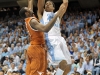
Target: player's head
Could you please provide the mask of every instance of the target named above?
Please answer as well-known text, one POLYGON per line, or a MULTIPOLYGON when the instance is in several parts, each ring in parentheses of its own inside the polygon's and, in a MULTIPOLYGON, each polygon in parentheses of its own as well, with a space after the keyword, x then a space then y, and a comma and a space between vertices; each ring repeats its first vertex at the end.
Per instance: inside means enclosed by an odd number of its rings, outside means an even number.
POLYGON ((49 12, 53 12, 55 8, 55 3, 54 5, 53 1, 49 0, 47 2, 46 0, 45 7, 45 11, 49 12))
POLYGON ((75 75, 80 75, 80 73, 79 72, 75 72, 75 75))
POLYGON ((32 17, 33 15, 33 11, 29 9, 27 8, 29 7, 25 7, 21 8, 21 10, 19 11, 19 15, 24 18, 28 17, 32 17))

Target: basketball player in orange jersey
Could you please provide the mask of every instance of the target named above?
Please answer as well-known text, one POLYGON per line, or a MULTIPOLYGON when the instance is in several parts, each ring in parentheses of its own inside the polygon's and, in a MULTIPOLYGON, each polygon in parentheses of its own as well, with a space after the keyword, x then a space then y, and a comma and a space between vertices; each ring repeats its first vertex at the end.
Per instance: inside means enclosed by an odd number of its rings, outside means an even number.
POLYGON ((46 51, 44 45, 45 45, 44 34, 43 32, 47 32, 51 29, 55 22, 58 16, 61 15, 61 11, 62 13, 65 8, 65 5, 62 5, 59 9, 57 13, 53 18, 48 24, 44 25, 40 23, 39 22, 37 18, 35 17, 33 16, 35 16, 32 10, 33 2, 34 1, 30 0, 28 2, 28 7, 23 7, 20 11, 19 13, 21 17, 25 18, 26 27, 28 32, 30 36, 30 45, 28 49, 27 50, 27 54, 26 52, 27 56, 27 62, 26 71, 26 75, 46 75, 47 62, 46 51))

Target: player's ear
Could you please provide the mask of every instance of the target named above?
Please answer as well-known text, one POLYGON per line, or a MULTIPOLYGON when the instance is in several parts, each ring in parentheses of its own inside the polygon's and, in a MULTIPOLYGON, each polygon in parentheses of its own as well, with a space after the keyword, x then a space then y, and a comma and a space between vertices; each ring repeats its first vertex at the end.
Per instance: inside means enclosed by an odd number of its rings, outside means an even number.
POLYGON ((27 12, 25 12, 25 15, 27 15, 27 12))
POLYGON ((55 8, 53 6, 53 10, 55 10, 55 8))
POLYGON ((29 15, 29 12, 25 12, 25 15, 29 15))

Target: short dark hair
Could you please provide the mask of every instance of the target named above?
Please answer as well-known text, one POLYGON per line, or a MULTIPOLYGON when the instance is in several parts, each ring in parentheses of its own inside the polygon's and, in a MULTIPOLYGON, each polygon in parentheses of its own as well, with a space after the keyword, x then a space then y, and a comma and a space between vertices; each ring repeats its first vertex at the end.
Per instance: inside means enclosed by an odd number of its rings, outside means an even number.
POLYGON ((80 75, 80 73, 79 72, 75 72, 75 75, 80 75))
POLYGON ((12 73, 17 73, 17 71, 13 71, 12 73))
POLYGON ((22 59, 21 58, 20 63, 22 61, 24 64, 24 60, 22 59))
POLYGON ((27 11, 24 6, 23 8, 21 8, 20 12, 19 10, 19 14, 22 18, 26 18, 25 12, 27 11))
POLYGON ((55 5, 53 1, 52 0, 48 0, 45 2, 49 1, 52 2, 54 9, 55 7, 55 5))

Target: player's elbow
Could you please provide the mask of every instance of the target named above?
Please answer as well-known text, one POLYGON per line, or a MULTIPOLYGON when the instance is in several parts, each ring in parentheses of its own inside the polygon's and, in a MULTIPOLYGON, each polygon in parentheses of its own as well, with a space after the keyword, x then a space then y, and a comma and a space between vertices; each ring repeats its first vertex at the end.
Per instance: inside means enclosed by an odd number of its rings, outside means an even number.
POLYGON ((48 33, 50 31, 48 29, 44 29, 44 32, 48 33))
POLYGON ((47 33, 50 31, 48 30, 44 31, 47 33))
POLYGON ((45 27, 42 27, 42 31, 45 32, 49 32, 49 29, 45 27))

